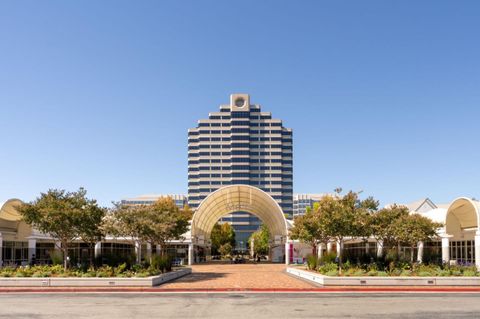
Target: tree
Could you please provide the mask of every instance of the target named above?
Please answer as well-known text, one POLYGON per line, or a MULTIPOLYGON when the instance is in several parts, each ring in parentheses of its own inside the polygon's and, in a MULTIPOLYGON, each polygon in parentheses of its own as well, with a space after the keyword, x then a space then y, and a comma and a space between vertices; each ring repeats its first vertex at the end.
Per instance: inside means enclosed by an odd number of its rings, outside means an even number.
MULTIPOLYGON (((145 238, 149 238, 151 243, 159 245, 163 248, 168 241, 175 240, 184 240, 183 234, 187 232, 189 228, 191 217, 192 219, 193 214, 189 206, 185 205, 182 209, 175 205, 175 201, 169 197, 160 199, 152 205, 153 210, 149 210, 148 218, 153 225, 150 225, 152 229, 146 233, 149 235, 145 238)), ((162 248, 162 254, 165 252, 162 248)))
POLYGON ((390 206, 379 210, 372 215, 370 222, 370 226, 372 230, 372 236, 376 238, 377 241, 383 241, 383 247, 386 247, 388 249, 397 249, 399 242, 397 236, 398 233, 396 227, 397 220, 401 220, 405 217, 409 215, 409 210, 407 207, 394 204, 390 206))
POLYGON ((231 243, 227 242, 219 247, 218 251, 223 257, 231 254, 233 249, 231 243))
POLYGON ((339 269, 341 273, 343 260, 342 257, 343 244, 346 237, 357 237, 366 238, 371 234, 371 230, 369 226, 369 216, 378 208, 378 202, 371 197, 364 200, 360 200, 357 193, 351 191, 341 197, 340 193, 341 189, 336 189, 336 196, 325 196, 319 201, 318 208, 323 221, 323 230, 325 235, 337 241, 338 245, 339 269))
POLYGON ((93 265, 93 261, 95 254, 95 244, 100 241, 104 238, 106 233, 104 232, 103 223, 106 213, 106 209, 98 206, 95 200, 90 200, 84 205, 82 209, 77 216, 78 220, 75 224, 75 231, 78 237, 89 246, 89 262, 91 267, 93 265))
POLYGON ((220 248, 224 245, 228 243, 231 249, 235 246, 235 233, 233 228, 230 224, 226 223, 220 224, 216 223, 213 228, 211 232, 210 239, 212 243, 212 254, 215 255, 221 253, 220 248))
POLYGON ((416 213, 412 214, 404 215, 393 222, 393 232, 396 239, 399 243, 403 243, 408 244, 412 251, 410 261, 413 265, 413 251, 418 242, 428 240, 438 236, 437 230, 444 225, 441 223, 434 222, 428 218, 416 213))
POLYGON ((249 239, 250 245, 253 245, 253 250, 255 255, 265 255, 269 253, 269 249, 270 247, 269 243, 270 239, 270 232, 265 224, 262 224, 258 230, 253 233, 252 234, 249 239))
POLYGON ((308 209, 304 215, 296 216, 294 219, 294 225, 290 230, 289 237, 294 240, 299 240, 312 246, 313 252, 315 254, 318 245, 323 243, 326 244, 330 240, 330 236, 326 232, 325 226, 325 222, 321 211, 318 209, 318 205, 312 209, 308 209))
POLYGON ((82 188, 75 192, 66 192, 65 190, 51 189, 41 195, 33 202, 21 204, 17 209, 26 223, 46 234, 48 234, 61 244, 57 247, 62 251, 65 270, 68 266, 68 248, 72 241, 80 237, 90 240, 92 235, 94 238, 101 226, 101 221, 106 209, 99 207, 95 200, 86 198, 86 190, 82 188), (86 232, 87 226, 92 228, 86 232))
MULTIPOLYGON (((182 236, 188 229, 192 213, 187 204, 183 209, 178 208, 172 198, 171 197, 161 198, 156 202, 151 205, 132 205, 116 204, 107 219, 108 223, 107 230, 115 236, 123 236, 132 238, 132 240, 139 240, 143 242, 164 247, 167 242, 173 240, 180 240, 184 239, 182 236)), ((164 249, 162 249, 160 254, 164 255, 164 249)))

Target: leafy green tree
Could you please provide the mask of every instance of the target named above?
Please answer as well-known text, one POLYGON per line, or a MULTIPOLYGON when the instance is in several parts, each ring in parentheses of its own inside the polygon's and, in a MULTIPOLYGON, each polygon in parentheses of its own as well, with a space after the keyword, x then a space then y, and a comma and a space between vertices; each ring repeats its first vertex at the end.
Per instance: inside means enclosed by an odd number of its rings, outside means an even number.
POLYGON ((255 255, 265 255, 269 253, 270 243, 269 245, 270 239, 270 232, 265 224, 262 224, 258 230, 251 235, 249 239, 250 245, 253 245, 253 250, 255 255))
POLYGON ((235 233, 233 228, 230 224, 226 223, 221 223, 223 224, 216 223, 212 229, 210 239, 212 243, 212 254, 214 255, 221 254, 220 249, 222 246, 228 243, 232 249, 235 245, 235 233))
POLYGON ((106 213, 106 209, 97 205, 96 201, 90 199, 84 206, 77 216, 79 219, 75 224, 75 231, 78 237, 85 243, 89 246, 89 260, 90 266, 92 266, 95 254, 95 244, 101 241, 105 236, 104 228, 103 227, 103 223, 106 213))
POLYGON ((393 232, 395 237, 398 242, 408 244, 412 251, 410 261, 413 265, 414 259, 413 252, 415 247, 419 241, 426 241, 438 236, 437 231, 444 224, 435 222, 428 218, 416 213, 404 215, 397 219, 393 224, 393 232))
POLYGON ((68 248, 73 240, 80 238, 93 242, 98 239, 97 235, 101 236, 100 232, 102 219, 105 213, 105 209, 99 207, 95 200, 86 198, 86 189, 81 188, 77 191, 73 192, 66 192, 65 190, 51 189, 41 195, 33 202, 21 204, 17 209, 26 223, 44 233, 49 235, 61 244, 57 247, 62 251, 63 257, 64 269, 68 267, 67 259, 68 255, 68 248), (87 226, 91 228, 86 231, 87 226))
MULTIPOLYGON (((107 231, 115 236, 129 237, 133 240, 138 240, 142 242, 164 247, 167 242, 173 240, 179 240, 183 239, 182 235, 188 230, 190 220, 192 216, 192 212, 187 205, 182 209, 178 208, 172 198, 167 197, 160 199, 152 205, 130 205, 116 204, 114 209, 112 210, 107 219, 107 231)), ((164 255, 165 250, 161 249, 162 255, 164 255)))
POLYGON ((373 214, 370 220, 370 227, 372 230, 372 236, 378 240, 383 242, 383 247, 389 250, 397 249, 399 242, 398 238, 397 221, 402 219, 409 215, 409 211, 407 207, 394 204, 390 206, 379 210, 373 214))
POLYGON ((218 252, 222 255, 220 256, 224 257, 228 255, 231 255, 233 248, 233 247, 230 242, 228 242, 223 244, 219 247, 218 252))
POLYGON ((357 237, 366 238, 371 234, 371 230, 369 220, 371 214, 378 208, 378 202, 371 197, 364 200, 360 200, 357 193, 351 191, 342 196, 340 193, 341 189, 337 189, 337 194, 334 196, 325 196, 319 202, 318 209, 323 220, 324 231, 325 235, 337 241, 339 245, 338 249, 339 261, 339 268, 341 273, 343 261, 343 244, 346 237, 357 237))
POLYGON ((318 245, 323 243, 326 244, 330 240, 330 236, 326 233, 325 222, 322 212, 318 209, 318 205, 312 209, 308 209, 304 215, 296 216, 294 219, 294 224, 289 233, 289 237, 294 240, 299 240, 312 246, 314 255, 318 245))

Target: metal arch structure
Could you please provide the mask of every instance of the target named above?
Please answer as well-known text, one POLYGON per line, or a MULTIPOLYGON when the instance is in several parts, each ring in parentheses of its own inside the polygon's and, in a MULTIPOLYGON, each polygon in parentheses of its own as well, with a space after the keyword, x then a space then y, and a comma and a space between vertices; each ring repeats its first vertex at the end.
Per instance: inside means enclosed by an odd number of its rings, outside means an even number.
POLYGON ((273 238, 280 236, 285 241, 288 235, 287 224, 283 211, 276 201, 270 195, 258 188, 248 185, 231 185, 220 188, 209 195, 200 203, 192 218, 191 232, 192 240, 202 238, 206 239, 210 237, 210 234, 216 222, 222 217, 228 214, 238 211, 245 211, 255 215, 263 221, 268 228, 273 238))

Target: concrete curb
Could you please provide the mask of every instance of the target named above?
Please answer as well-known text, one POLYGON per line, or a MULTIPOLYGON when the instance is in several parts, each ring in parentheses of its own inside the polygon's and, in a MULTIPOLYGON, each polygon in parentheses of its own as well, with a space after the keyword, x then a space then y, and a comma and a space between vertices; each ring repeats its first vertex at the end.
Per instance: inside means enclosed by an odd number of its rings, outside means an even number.
POLYGON ((436 287, 339 287, 317 288, 223 288, 210 288, 204 289, 200 288, 184 289, 144 288, 146 287, 119 287, 115 288, 87 287, 42 288, 21 287, 13 288, 0 288, 0 294, 17 293, 111 293, 140 293, 181 294, 198 293, 202 294, 229 293, 250 293, 254 294, 269 293, 340 293, 480 293, 480 287, 436 287))
POLYGON ((287 267, 286 272, 292 275, 321 285, 325 287, 330 286, 384 286, 395 287, 399 286, 430 287, 434 286, 475 287, 480 287, 480 277, 367 277, 331 277, 310 271, 302 270, 290 267, 287 267))
POLYGON ((81 288, 90 287, 153 287, 179 278, 189 274, 192 272, 192 268, 183 268, 181 269, 176 269, 170 272, 156 276, 154 276, 143 278, 118 278, 114 277, 106 278, 93 278, 61 277, 39 278, 22 277, 14 278, 0 278, 0 291, 6 287, 19 287, 23 288, 30 287, 35 287, 39 288, 44 287, 77 287, 81 288))

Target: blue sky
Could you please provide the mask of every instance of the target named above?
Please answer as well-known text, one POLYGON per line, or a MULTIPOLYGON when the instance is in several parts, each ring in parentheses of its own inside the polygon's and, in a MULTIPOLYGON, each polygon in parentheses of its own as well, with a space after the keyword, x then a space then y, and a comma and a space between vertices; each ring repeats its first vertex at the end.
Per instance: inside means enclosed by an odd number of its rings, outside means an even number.
POLYGON ((447 202, 460 195, 480 197, 480 40, 480 1, 200 1, 0 1, 0 199, 15 197, 28 201, 49 188, 76 189, 82 185, 105 206, 114 200, 146 193, 187 193, 187 129, 229 100, 230 93, 249 93, 252 101, 294 130, 294 192, 328 192, 340 186, 346 189, 361 190, 385 203, 394 202, 405 203, 427 196, 436 202, 447 202))

